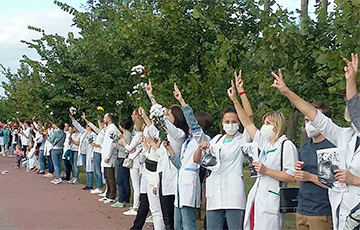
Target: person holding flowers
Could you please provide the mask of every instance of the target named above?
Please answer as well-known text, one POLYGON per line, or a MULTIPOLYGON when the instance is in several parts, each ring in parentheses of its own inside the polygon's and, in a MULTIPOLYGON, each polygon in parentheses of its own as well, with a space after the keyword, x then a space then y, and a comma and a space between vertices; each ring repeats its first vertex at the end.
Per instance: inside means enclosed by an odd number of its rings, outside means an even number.
POLYGON ((74 126, 81 134, 79 146, 78 159, 78 164, 79 166, 83 165, 85 167, 86 175, 87 182, 85 187, 81 188, 84 190, 93 190, 94 175, 93 170, 94 172, 94 165, 92 160, 91 159, 92 152, 94 147, 90 144, 95 141, 97 136, 89 125, 86 125, 86 129, 81 126, 79 122, 74 119, 73 115, 70 114, 69 116, 71 119, 74 126))
MULTIPOLYGON (((159 185, 158 189, 165 228, 168 230, 174 229, 174 205, 176 189, 176 182, 177 170, 171 162, 169 156, 167 149, 163 147, 158 149, 156 152, 159 156, 158 168, 159 176, 159 185)), ((161 115, 165 116, 164 124, 166 131, 166 138, 174 151, 175 155, 180 156, 181 148, 182 145, 189 135, 189 128, 182 110, 179 105, 173 105, 164 111, 166 112, 161 115)), ((151 80, 150 78, 146 90, 147 94, 153 106, 157 104, 155 97, 152 92, 153 90, 151 80)))

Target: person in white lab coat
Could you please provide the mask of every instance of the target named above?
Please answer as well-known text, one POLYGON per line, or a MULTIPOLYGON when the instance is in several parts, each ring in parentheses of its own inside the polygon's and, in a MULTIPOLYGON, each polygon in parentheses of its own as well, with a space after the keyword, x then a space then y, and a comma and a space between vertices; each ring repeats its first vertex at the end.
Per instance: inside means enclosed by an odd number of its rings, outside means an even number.
MULTIPOLYGON (((228 228, 236 230, 243 228, 246 200, 242 167, 243 165, 244 157, 240 148, 242 144, 250 142, 249 138, 238 131, 243 128, 234 107, 229 107, 224 110, 222 114, 222 123, 225 134, 218 134, 209 142, 205 141, 200 144, 194 155, 194 162, 199 162, 201 158, 203 149, 207 149, 212 146, 215 151, 219 152, 220 165, 218 169, 211 171, 210 175, 206 180, 206 223, 207 229, 223 229, 224 222, 226 217, 228 228)), ((244 89, 240 71, 238 76, 235 71, 235 78, 237 89, 240 95, 243 104, 246 110, 247 115, 252 119, 253 113, 244 89)))
POLYGON ((205 113, 198 113, 194 116, 193 111, 189 105, 185 103, 180 91, 175 82, 174 87, 174 96, 180 103, 187 123, 191 131, 191 135, 185 141, 181 148, 181 152, 179 156, 175 154, 171 146, 172 145, 163 144, 169 151, 173 165, 178 169, 177 184, 177 191, 175 197, 175 208, 174 223, 175 229, 179 230, 184 229, 189 230, 196 229, 195 221, 196 217, 196 208, 200 208, 200 188, 199 165, 193 161, 193 155, 199 144, 204 141, 210 141, 211 138, 204 133, 211 127, 213 120, 212 115, 205 113))
POLYGON ((259 162, 253 162, 255 169, 259 174, 248 195, 248 199, 246 205, 244 224, 244 229, 256 229, 254 230, 270 229, 274 230, 282 228, 284 220, 284 215, 280 213, 280 200, 279 189, 280 191, 279 181, 284 182, 295 182, 294 171, 294 164, 297 159, 297 151, 295 145, 290 141, 283 142, 288 138, 284 135, 285 119, 281 113, 275 111, 265 114, 262 119, 263 125, 259 131, 243 108, 237 100, 234 82, 232 80, 231 86, 228 90, 228 95, 233 102, 240 120, 253 142, 257 142, 260 150, 259 162), (282 143, 283 145, 283 162, 280 161, 282 143), (280 172, 281 162, 284 170, 280 172))
MULTIPOLYGON (((338 126, 314 107, 290 90, 285 84, 280 68, 278 74, 272 73, 275 78, 274 82, 271 86, 277 89, 291 101, 305 116, 309 117, 312 125, 319 130, 322 135, 337 147, 340 153, 344 155, 346 169, 340 169, 334 170, 335 174, 335 179, 339 181, 347 184, 347 191, 339 190, 335 188, 329 189, 329 198, 332 210, 333 228, 341 230, 345 228, 345 221, 350 212, 360 201, 360 170, 359 166, 360 162, 360 148, 358 147, 360 139, 355 131, 351 128, 342 128, 338 126)), ((352 63, 348 63, 348 68, 353 67, 352 63)), ((352 72, 356 76, 355 67, 352 72)), ((350 74, 348 71, 346 74, 350 74)))
POLYGON ((101 165, 104 169, 104 175, 106 180, 107 186, 107 192, 105 197, 104 203, 114 203, 116 198, 116 190, 115 169, 115 165, 117 157, 117 150, 112 143, 116 140, 111 139, 116 136, 119 130, 117 128, 113 123, 114 115, 110 113, 106 113, 104 116, 104 123, 106 124, 106 128, 101 150, 102 159, 101 161, 101 165))
MULTIPOLYGON (((160 198, 161 208, 164 222, 166 230, 170 230, 174 229, 174 205, 176 189, 176 184, 177 170, 171 162, 169 158, 169 154, 165 147, 160 147, 156 152, 159 157, 158 167, 159 177, 159 185, 158 189, 160 198)), ((181 108, 179 105, 171 105, 165 112, 166 119, 165 121, 165 125, 167 133, 167 139, 173 150, 176 155, 180 157, 181 147, 182 145, 189 135, 189 128, 181 108)), ((150 78, 149 82, 146 88, 147 93, 152 105, 157 104, 155 97, 152 93, 152 86, 150 78)))

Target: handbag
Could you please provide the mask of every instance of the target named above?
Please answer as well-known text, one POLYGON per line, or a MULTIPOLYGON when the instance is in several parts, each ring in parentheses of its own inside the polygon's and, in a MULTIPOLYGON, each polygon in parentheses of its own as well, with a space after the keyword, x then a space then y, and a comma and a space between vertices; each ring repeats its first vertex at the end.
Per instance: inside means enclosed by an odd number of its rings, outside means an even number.
MULTIPOLYGON (((128 168, 131 169, 133 165, 133 159, 130 159, 129 156, 129 154, 124 160, 124 161, 122 165, 124 168, 128 168)), ((141 151, 139 151, 139 153, 133 158, 135 158, 139 155, 141 151)))
MULTIPOLYGON (((299 188, 283 188, 283 182, 279 181, 279 185, 280 189, 279 193, 280 195, 280 213, 295 213, 297 209, 298 200, 297 198, 299 190, 299 188)), ((283 154, 284 142, 291 139, 287 139, 282 142, 281 149, 281 162, 280 167, 281 165, 281 172, 283 169, 283 154)))

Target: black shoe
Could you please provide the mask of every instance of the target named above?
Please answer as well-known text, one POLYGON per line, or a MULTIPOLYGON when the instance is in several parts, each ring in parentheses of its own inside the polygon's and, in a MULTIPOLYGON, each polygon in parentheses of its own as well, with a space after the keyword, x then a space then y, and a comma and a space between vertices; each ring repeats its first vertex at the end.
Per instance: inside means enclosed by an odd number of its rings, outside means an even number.
POLYGON ((84 190, 85 190, 89 187, 87 186, 86 186, 81 189, 84 190))
POLYGON ((45 172, 44 171, 41 171, 37 172, 37 174, 45 174, 45 172))
POLYGON ((92 190, 94 188, 88 187, 87 187, 83 190, 92 190))

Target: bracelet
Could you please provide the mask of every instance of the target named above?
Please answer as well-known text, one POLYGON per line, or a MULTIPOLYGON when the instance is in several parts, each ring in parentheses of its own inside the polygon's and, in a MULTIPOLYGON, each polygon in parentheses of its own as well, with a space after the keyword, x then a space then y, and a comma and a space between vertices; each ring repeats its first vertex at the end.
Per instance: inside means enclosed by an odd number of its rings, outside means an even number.
POLYGON ((247 93, 246 92, 244 89, 243 91, 242 91, 238 93, 239 95, 240 96, 247 93))

